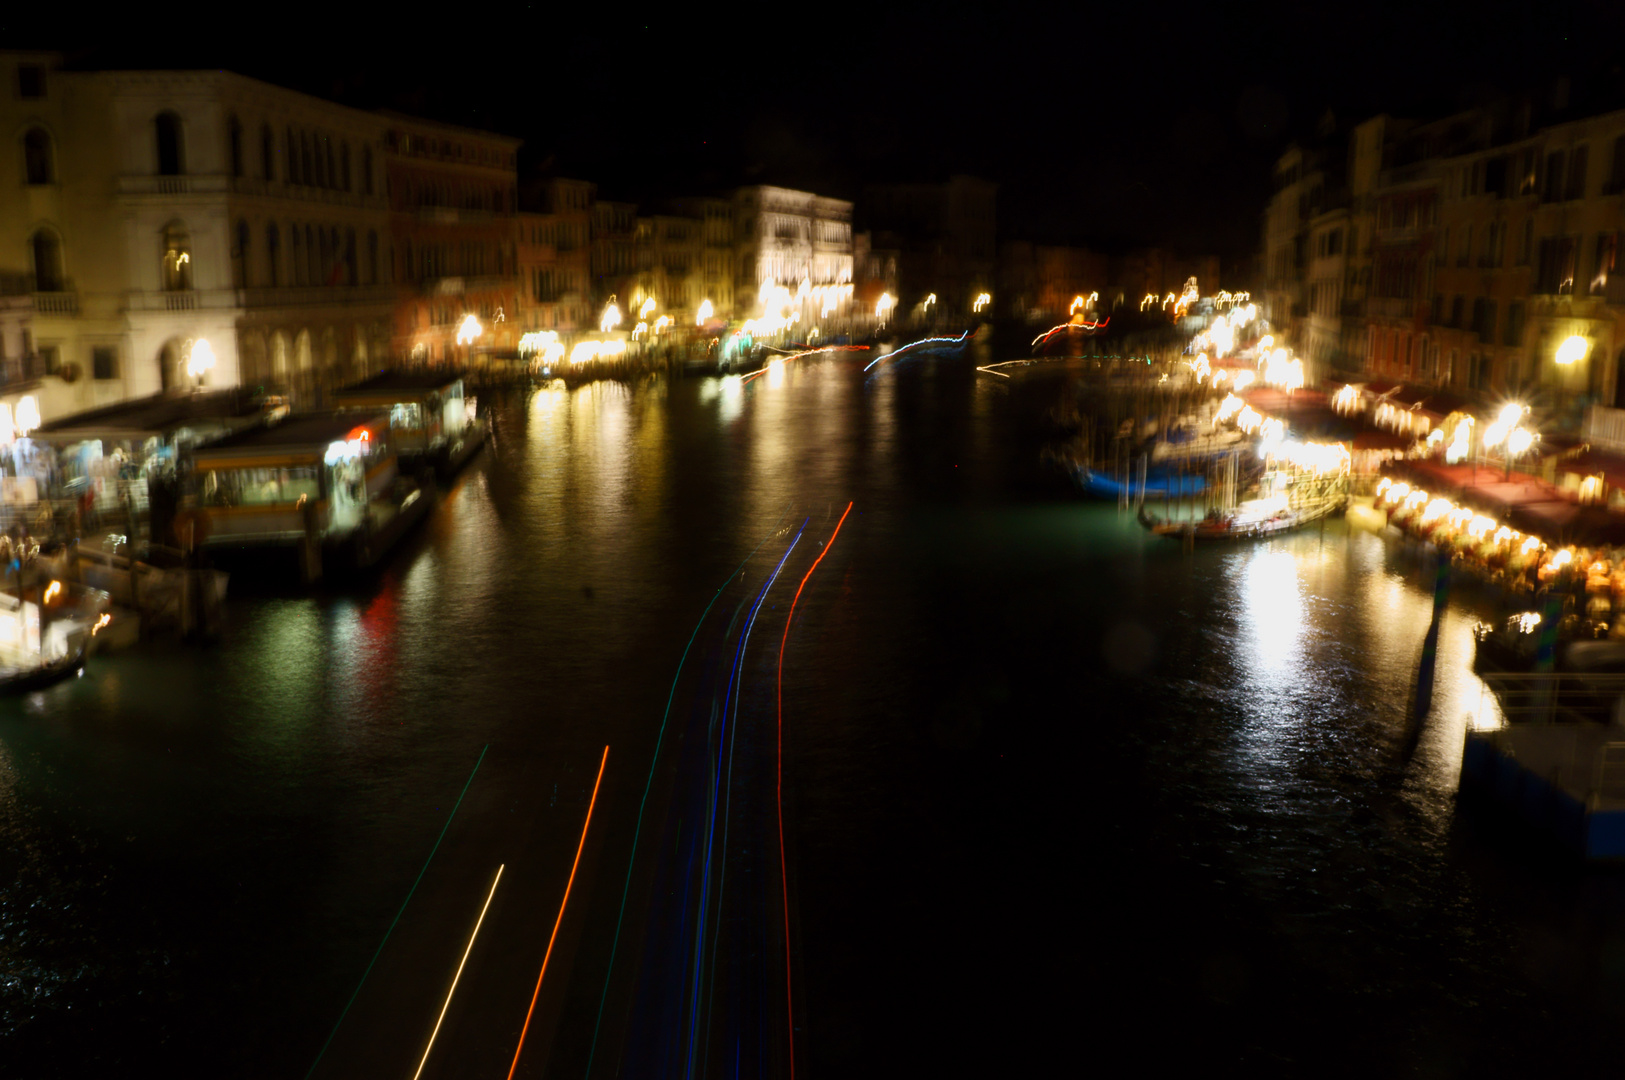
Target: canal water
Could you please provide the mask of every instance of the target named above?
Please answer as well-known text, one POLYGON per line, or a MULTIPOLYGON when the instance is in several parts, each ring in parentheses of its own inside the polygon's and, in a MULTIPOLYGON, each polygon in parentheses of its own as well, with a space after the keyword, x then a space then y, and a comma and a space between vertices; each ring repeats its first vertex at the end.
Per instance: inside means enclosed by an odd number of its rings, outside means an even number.
POLYGON ((506 1076, 537 1076, 789 1076, 807 1076, 1036 1075, 1112 1060, 1283 1075, 1411 1072, 1434 1077, 1609 1060, 1611 1030, 1625 1014, 1625 884, 1507 844, 1460 813, 1453 798, 1465 730, 1500 718, 1470 667, 1473 621, 1494 613, 1488 598, 1458 589, 1442 628, 1434 709, 1420 726, 1409 720, 1434 571, 1424 555, 1341 524, 1257 544, 1196 549, 1150 538, 1115 506, 1083 503, 1044 458, 1065 370, 979 375, 973 365, 1002 357, 985 344, 965 356, 919 352, 866 369, 862 353, 794 359, 759 376, 546 387, 485 401, 494 439, 376 581, 304 596, 235 592, 224 637, 207 648, 156 644, 93 660, 82 679, 0 705, 0 1075, 449 1076, 506 1076))

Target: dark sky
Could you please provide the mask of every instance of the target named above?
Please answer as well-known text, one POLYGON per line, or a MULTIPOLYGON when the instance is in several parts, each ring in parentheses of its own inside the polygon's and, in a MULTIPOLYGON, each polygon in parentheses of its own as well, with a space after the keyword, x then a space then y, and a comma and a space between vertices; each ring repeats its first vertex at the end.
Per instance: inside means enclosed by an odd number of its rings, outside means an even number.
POLYGON ((39 14, 0 12, 0 44, 77 50, 86 62, 125 66, 224 67, 360 106, 386 106, 524 137, 526 164, 596 181, 607 195, 638 200, 754 182, 786 183, 851 198, 868 181, 940 179, 964 171, 1000 182, 1000 236, 1124 247, 1148 242, 1235 258, 1256 248, 1271 162, 1294 134, 1307 131, 1328 108, 1345 121, 1381 112, 1429 116, 1500 94, 1538 90, 1565 73, 1580 87, 1624 82, 1625 3, 1289 5, 1157 5, 1129 2, 1113 6, 988 4, 976 9, 829 4, 706 8, 667 4, 640 16, 609 4, 578 10, 536 3, 348 8, 181 7, 155 31, 152 15, 87 18, 72 30, 39 14))

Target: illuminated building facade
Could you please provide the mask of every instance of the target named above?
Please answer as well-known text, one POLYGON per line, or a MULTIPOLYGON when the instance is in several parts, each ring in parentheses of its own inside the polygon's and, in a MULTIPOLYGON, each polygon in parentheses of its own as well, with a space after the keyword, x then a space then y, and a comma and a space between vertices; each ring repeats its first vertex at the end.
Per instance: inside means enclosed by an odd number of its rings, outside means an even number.
POLYGON ((300 403, 316 403, 326 389, 377 369, 389 348, 391 245, 383 163, 384 120, 224 71, 65 71, 55 54, 4 53, 0 55, 0 121, 18 135, 0 170, 0 307, 11 330, 0 329, 4 380, 40 379, 37 392, 46 418, 167 390, 246 383, 284 391, 300 403), (185 370, 200 340, 213 352, 213 367, 195 375, 185 370))
POLYGON ((784 289, 797 299, 800 316, 814 325, 826 309, 819 298, 835 291, 843 295, 830 314, 836 321, 844 321, 852 314, 851 291, 854 282, 852 203, 805 192, 770 186, 753 186, 738 189, 732 198, 734 250, 734 314, 737 319, 759 313, 751 309, 768 290, 784 289))
POLYGON ((519 239, 516 156, 520 141, 506 136, 384 113, 390 220, 395 249, 398 288, 394 332, 395 349, 414 363, 462 362, 479 351, 515 354, 522 328, 508 313, 520 311, 522 287, 517 251, 519 239), (475 343, 458 345, 458 331, 468 313, 479 317, 483 332, 475 343))
POLYGON ((590 228, 590 266, 592 278, 592 301, 595 311, 601 311, 612 296, 616 297, 623 312, 638 282, 637 233, 637 208, 634 204, 601 200, 592 205, 590 228))
POLYGON ((1525 398, 1540 390, 1559 407, 1561 426, 1575 427, 1583 404, 1625 409, 1625 284, 1617 270, 1625 214, 1625 111, 1541 123, 1538 113, 1529 107, 1513 110, 1476 110, 1415 126, 1399 145, 1395 163, 1383 171, 1376 195, 1378 240, 1366 359, 1368 371, 1481 396, 1525 398), (1561 359, 1558 346, 1578 337, 1561 359))
POLYGON ((517 320, 522 331, 554 331, 567 339, 579 332, 596 328, 596 314, 591 293, 591 229, 595 187, 587 181, 554 178, 541 189, 542 212, 518 214, 518 259, 522 285, 517 320))

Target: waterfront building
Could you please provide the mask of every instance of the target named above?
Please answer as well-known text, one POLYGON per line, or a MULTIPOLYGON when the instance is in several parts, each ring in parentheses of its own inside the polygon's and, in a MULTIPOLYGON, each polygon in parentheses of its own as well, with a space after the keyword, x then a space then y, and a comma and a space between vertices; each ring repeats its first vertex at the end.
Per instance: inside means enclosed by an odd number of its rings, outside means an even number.
POLYGON ((971 176, 957 175, 939 184, 886 184, 865 186, 858 207, 861 227, 872 233, 874 246, 899 251, 899 300, 905 310, 911 309, 932 293, 938 297, 935 314, 966 318, 972 314, 976 296, 993 290, 996 264, 997 185, 971 176))
POLYGON ((541 212, 521 212, 518 216, 518 257, 522 289, 517 320, 523 332, 554 331, 568 342, 583 331, 596 330, 596 314, 591 293, 591 233, 595 186, 589 182, 562 178, 547 181, 540 191, 541 212))
POLYGON ((852 202, 819 196, 813 193, 763 185, 739 188, 732 197, 734 248, 734 315, 741 318, 765 314, 762 298, 772 290, 783 288, 795 299, 792 305, 809 327, 831 319, 842 324, 850 317, 853 275, 852 202))
POLYGON ((616 298, 624 319, 631 294, 636 285, 638 272, 636 246, 637 208, 635 204, 600 199, 592 205, 590 232, 593 319, 588 321, 595 326, 599 315, 612 297, 616 298))
POLYGON ((385 123, 381 118, 223 71, 74 71, 56 53, 0 53, 0 121, 17 137, 0 166, 0 401, 27 383, 46 419, 155 392, 247 383, 281 391, 301 403, 318 400, 324 390, 375 369, 389 349, 391 249, 382 158, 385 123))
POLYGON ((395 243, 397 291, 394 326, 394 348, 415 363, 465 362, 478 353, 517 354, 523 286, 518 261, 519 229, 516 160, 520 139, 393 114, 382 114, 389 200, 389 226, 395 243), (458 345, 457 337, 466 315, 478 317, 483 331, 475 343, 458 345))
POLYGON ((1372 373, 1490 398, 1543 399, 1561 428, 1577 429, 1585 406, 1625 407, 1625 283, 1616 271, 1621 230, 1625 227, 1625 111, 1577 117, 1560 114, 1545 120, 1528 106, 1515 109, 1479 109, 1418 125, 1397 148, 1400 158, 1383 171, 1375 195, 1378 239, 1365 366, 1372 373))

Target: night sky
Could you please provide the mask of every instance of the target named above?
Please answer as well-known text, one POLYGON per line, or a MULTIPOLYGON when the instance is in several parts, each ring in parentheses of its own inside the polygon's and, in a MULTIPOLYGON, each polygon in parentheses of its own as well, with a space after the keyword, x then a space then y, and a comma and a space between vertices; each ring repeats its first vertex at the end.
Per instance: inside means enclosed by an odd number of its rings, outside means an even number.
POLYGON ((666 4, 646 12, 595 5, 584 11, 540 4, 369 7, 366 16, 287 7, 259 26, 239 22, 252 8, 176 8, 160 33, 149 18, 94 22, 89 39, 74 39, 36 13, 0 13, 0 42, 70 51, 78 62, 102 66, 227 68, 362 107, 388 107, 523 137, 522 166, 595 180, 605 196, 641 201, 753 182, 781 183, 853 198, 867 181, 938 180, 963 171, 1000 182, 1000 238, 1079 242, 1114 250, 1153 242, 1192 252, 1217 252, 1231 264, 1256 250, 1272 158, 1328 111, 1348 122, 1379 112, 1429 117, 1501 94, 1546 93, 1556 77, 1570 76, 1577 100, 1621 101, 1625 4, 1584 0, 1557 5, 1185 5, 919 7, 891 12, 863 4, 728 8, 666 4))

